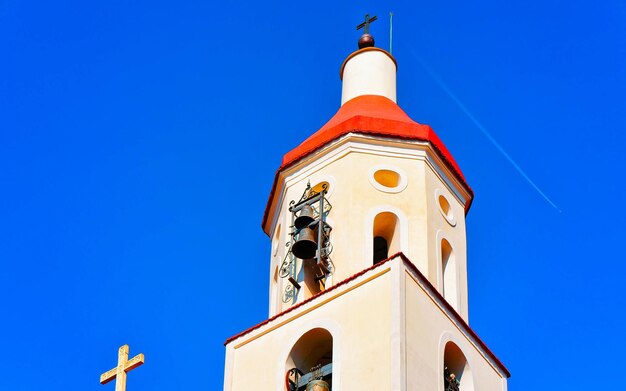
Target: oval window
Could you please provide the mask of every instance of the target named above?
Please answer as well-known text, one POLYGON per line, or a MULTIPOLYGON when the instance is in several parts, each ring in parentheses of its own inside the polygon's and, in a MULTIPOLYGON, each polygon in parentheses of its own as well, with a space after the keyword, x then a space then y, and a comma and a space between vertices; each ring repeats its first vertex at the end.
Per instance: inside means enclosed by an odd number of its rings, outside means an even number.
POLYGON ((374 179, 380 184, 386 187, 393 188, 398 187, 400 180, 400 175, 396 172, 391 170, 383 169, 375 172, 374 175, 374 179))
POLYGON ((446 220, 450 225, 455 226, 456 222, 451 206, 449 202, 445 196, 440 194, 437 198, 438 198, 438 202, 440 210, 440 211, 446 220))
POLYGON ((407 185, 406 175, 394 167, 386 166, 378 166, 370 169, 370 183, 377 189, 384 192, 393 193, 398 193, 405 189, 407 185))
POLYGON ((322 182, 321 182, 312 187, 311 190, 315 192, 316 193, 320 193, 325 188, 327 195, 330 189, 330 185, 328 182, 324 181, 322 182))
POLYGON ((334 190, 336 186, 335 178, 331 176, 325 176, 319 177, 317 176, 313 178, 309 178, 310 190, 316 193, 320 193, 324 188, 326 191, 326 197, 330 197, 334 190))

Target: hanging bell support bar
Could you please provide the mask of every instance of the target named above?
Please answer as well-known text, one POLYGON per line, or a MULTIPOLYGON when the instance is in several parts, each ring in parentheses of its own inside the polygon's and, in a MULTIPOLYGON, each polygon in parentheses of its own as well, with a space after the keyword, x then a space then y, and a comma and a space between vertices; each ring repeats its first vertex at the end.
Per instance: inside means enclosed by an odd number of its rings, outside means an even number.
POLYGON ((312 197, 308 198, 297 203, 293 205, 289 208, 290 211, 294 213, 300 211, 304 205, 311 205, 318 201, 318 200, 322 198, 322 192, 320 192, 312 197))
POLYGON ((318 369, 312 371, 306 374, 302 375, 298 378, 298 383, 297 388, 304 387, 312 380, 319 378, 324 377, 332 373, 332 363, 330 363, 325 365, 318 369))
POLYGON ((319 216, 318 239, 318 249, 316 253, 316 261, 317 265, 322 265, 322 248, 323 244, 322 239, 323 230, 325 229, 325 223, 323 214, 324 212, 324 196, 325 190, 323 190, 318 194, 319 198, 319 216))
POLYGON ((295 287, 293 288, 300 289, 301 287, 300 285, 292 274, 288 277, 288 281, 295 287))

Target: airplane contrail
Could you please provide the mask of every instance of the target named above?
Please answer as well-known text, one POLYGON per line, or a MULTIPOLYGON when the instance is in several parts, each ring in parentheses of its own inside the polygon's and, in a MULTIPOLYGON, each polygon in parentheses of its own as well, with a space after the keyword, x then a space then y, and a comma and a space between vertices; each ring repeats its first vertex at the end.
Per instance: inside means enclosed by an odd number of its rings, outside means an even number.
POLYGON ((555 209, 560 213, 563 213, 552 200, 536 185, 524 171, 504 149, 475 117, 456 96, 441 79, 413 50, 410 51, 428 73, 463 112, 496 148, 509 162, 526 181, 555 209))

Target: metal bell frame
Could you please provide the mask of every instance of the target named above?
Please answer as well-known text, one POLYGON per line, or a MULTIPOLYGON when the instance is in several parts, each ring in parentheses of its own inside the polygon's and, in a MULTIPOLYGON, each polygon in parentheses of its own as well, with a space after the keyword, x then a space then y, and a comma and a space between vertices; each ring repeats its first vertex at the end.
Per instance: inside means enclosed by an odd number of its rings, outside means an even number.
POLYGON ((297 258, 293 253, 292 249, 298 238, 301 232, 305 229, 317 226, 317 250, 314 259, 321 272, 321 276, 316 276, 316 280, 324 280, 334 271, 334 266, 330 257, 332 250, 332 245, 330 242, 330 234, 332 227, 326 222, 326 218, 332 208, 326 197, 328 189, 328 184, 323 184, 319 192, 313 190, 309 182, 299 201, 291 201, 289 209, 292 215, 291 218, 290 234, 292 238, 286 245, 289 249, 279 271, 280 278, 287 278, 290 283, 285 289, 283 296, 283 302, 287 302, 294 299, 298 291, 301 287, 296 277, 297 267, 297 258), (299 228, 296 227, 295 222, 297 215, 306 205, 312 207, 314 212, 313 221, 309 224, 299 228))

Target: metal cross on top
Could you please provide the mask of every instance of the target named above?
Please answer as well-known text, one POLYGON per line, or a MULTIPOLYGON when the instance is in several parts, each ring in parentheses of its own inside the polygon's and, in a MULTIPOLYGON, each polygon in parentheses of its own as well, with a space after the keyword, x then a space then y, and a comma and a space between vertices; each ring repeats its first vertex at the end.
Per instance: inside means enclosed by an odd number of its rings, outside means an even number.
POLYGON ((356 28, 358 30, 362 28, 364 28, 364 34, 369 34, 369 27, 370 23, 375 21, 376 19, 377 21, 377 16, 373 16, 371 19, 369 16, 369 14, 367 14, 366 13, 364 22, 358 25, 356 28))
POLYGON ((127 372, 143 364, 144 364, 144 355, 142 352, 128 361, 129 349, 129 345, 122 345, 118 351, 118 363, 116 367, 104 373, 100 377, 100 383, 105 384, 115 379, 116 383, 115 391, 125 391, 126 385, 127 372))

